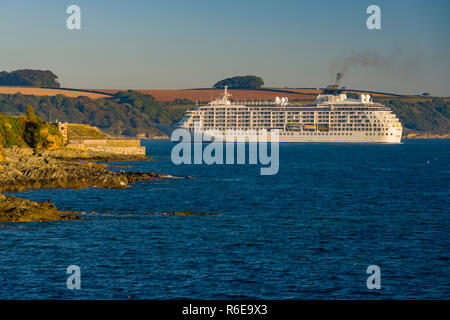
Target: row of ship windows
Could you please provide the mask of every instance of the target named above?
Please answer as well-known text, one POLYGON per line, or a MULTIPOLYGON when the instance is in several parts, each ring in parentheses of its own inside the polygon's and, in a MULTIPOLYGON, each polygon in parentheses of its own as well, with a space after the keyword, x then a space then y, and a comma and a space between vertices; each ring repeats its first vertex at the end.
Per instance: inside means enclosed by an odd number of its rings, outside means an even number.
MULTIPOLYGON (((256 113, 244 112, 222 112, 218 113, 210 112, 200 113, 206 116, 217 115, 215 116, 222 115, 246 115, 248 116, 252 114, 256 116, 259 115, 263 115, 268 116, 272 115, 285 116, 283 115, 292 116, 312 116, 316 115, 320 117, 327 117, 331 116, 340 117, 347 117, 345 116, 356 117, 367 116, 372 118, 376 117, 376 116, 364 113, 353 113, 355 112, 341 113, 325 114, 310 112, 287 112, 289 113, 281 112, 260 112, 256 113)), ((395 116, 392 114, 384 115, 379 113, 378 116, 388 117, 391 116, 395 116)), ((199 115, 198 113, 193 115, 199 115)))
MULTIPOLYGON (((217 126, 234 126, 232 127, 241 126, 248 126, 252 125, 257 126, 271 126, 269 125, 279 126, 283 127, 285 125, 282 123, 270 123, 254 121, 253 123, 248 122, 234 123, 217 122, 217 123, 204 122, 204 126, 212 127, 217 126)), ((331 124, 330 127, 334 127, 339 128, 343 127, 356 128, 382 128, 385 126, 375 124, 371 125, 372 124, 356 123, 343 123, 341 124, 331 124)), ((318 125, 328 125, 328 123, 320 123, 319 121, 318 125)), ((297 124, 287 124, 290 125, 299 125, 297 124)))
POLYGON ((375 112, 382 115, 392 114, 391 110, 387 111, 383 111, 375 109, 357 110, 352 109, 338 110, 335 109, 331 111, 305 110, 293 109, 285 110, 281 110, 272 108, 266 109, 245 109, 223 108, 218 108, 214 109, 210 109, 188 110, 192 112, 211 113, 253 113, 267 114, 274 113, 282 113, 293 114, 297 113, 312 114, 319 114, 323 115, 332 113, 333 114, 363 114, 375 112))
MULTIPOLYGON (((283 132, 279 134, 283 136, 290 135, 344 135, 348 136, 349 135, 353 135, 353 133, 351 132, 339 133, 341 132, 299 132, 295 133, 283 132)), ((393 133, 365 133, 365 136, 386 136, 393 135, 393 133)), ((236 132, 235 135, 246 135, 247 133, 240 132, 236 132)))
MULTIPOLYGON (((373 125, 375 126, 383 124, 381 123, 388 124, 395 123, 395 121, 389 121, 381 122, 377 121, 372 123, 372 125, 369 121, 357 120, 352 120, 348 121, 342 120, 332 121, 332 122, 320 120, 316 121, 311 121, 312 119, 309 121, 305 121, 301 122, 297 121, 287 121, 288 124, 299 124, 315 122, 320 123, 330 123, 331 125, 354 124, 358 124, 362 126, 367 125, 365 126, 373 125)), ((224 119, 216 119, 216 121, 209 119, 205 119, 203 123, 221 123, 219 124, 227 123, 231 124, 236 123, 243 123, 243 124, 252 122, 255 123, 265 123, 284 124, 284 121, 273 121, 261 119, 246 120, 240 119, 240 122, 229 118, 226 122, 224 119)), ((309 119, 304 119, 307 120, 309 119)))
MULTIPOLYGON (((232 119, 248 119, 252 118, 257 119, 272 119, 276 120, 293 119, 314 119, 314 116, 280 116, 276 115, 270 116, 254 116, 252 117, 248 115, 238 115, 240 116, 232 115, 227 116, 223 115, 217 116, 213 116, 205 115, 202 119, 227 119, 225 118, 232 119)), ((367 119, 373 119, 373 121, 388 120, 395 119, 395 117, 384 117, 380 118, 370 117, 348 116, 334 116, 330 117, 318 116, 317 119, 327 119, 325 120, 332 119, 330 120, 339 119, 363 119, 367 121, 367 119)), ((194 116, 194 119, 201 119, 197 116, 194 116)))
MULTIPOLYGON (((339 132, 346 131, 372 131, 372 132, 376 131, 378 132, 390 130, 387 128, 330 128, 329 131, 335 131, 339 132)), ((203 127, 208 129, 211 128, 217 128, 213 126, 206 125, 203 127)), ((254 126, 251 128, 266 128, 263 126, 254 126)), ((236 126, 230 125, 229 128, 234 128, 238 126, 236 126)), ((281 130, 284 128, 271 128, 273 129, 277 129, 281 130)), ((302 132, 299 130, 294 130, 297 132, 302 132)), ((222 128, 218 128, 219 129, 221 129, 222 128)), ((304 131, 307 132, 309 131, 304 131)))
MULTIPOLYGON (((218 112, 252 112, 257 111, 261 113, 264 112, 268 113, 273 112, 289 112, 287 113, 296 112, 313 113, 315 112, 321 114, 326 114, 331 111, 317 111, 318 110, 311 111, 303 109, 293 107, 285 108, 276 108, 272 107, 258 108, 229 108, 220 107, 216 108, 201 108, 197 111, 218 112)), ((382 114, 387 114, 392 112, 389 110, 378 108, 347 108, 343 109, 335 108, 332 111, 334 113, 346 112, 347 113, 360 113, 358 114, 365 113, 361 111, 378 112, 382 114)))
MULTIPOLYGON (((288 122, 289 121, 298 122, 301 120, 313 120, 314 117, 290 118, 278 117, 248 117, 203 117, 203 121, 211 121, 215 120, 220 121, 230 120, 235 121, 243 121, 252 119, 256 121, 256 120, 263 121, 272 121, 283 122, 286 118, 288 122)), ((331 119, 331 122, 337 122, 356 121, 360 121, 371 122, 367 118, 343 118, 337 119, 331 119)), ((318 121, 328 122, 330 118, 318 118, 318 121)), ((382 122, 395 121, 388 119, 383 119, 386 121, 373 120, 372 122, 382 122)), ((193 120, 196 121, 200 120, 200 118, 194 117, 193 120)))
MULTIPOLYGON (((268 119, 273 118, 282 119, 286 118, 291 119, 307 118, 330 119, 348 119, 346 118, 355 119, 365 119, 382 120, 395 119, 397 116, 382 116, 378 117, 368 116, 357 116, 359 115, 353 116, 349 115, 335 116, 325 116, 303 115, 289 115, 277 114, 267 115, 255 114, 251 115, 247 114, 241 114, 237 115, 233 114, 226 114, 215 115, 207 114, 202 116, 205 118, 263 118, 268 119)), ((201 117, 198 115, 194 115, 191 117, 197 118, 201 117)))
MULTIPOLYGON (((207 121, 203 121, 204 125, 211 126, 240 126, 238 125, 247 126, 252 124, 255 125, 262 125, 271 126, 269 125, 278 126, 283 126, 286 124, 283 122, 279 122, 257 121, 241 121, 237 123, 235 122, 215 121, 217 122, 207 121)), ((384 124, 378 123, 373 123, 373 124, 366 122, 365 123, 361 122, 349 122, 351 123, 344 122, 332 123, 317 121, 319 122, 314 122, 318 125, 328 125, 331 127, 346 127, 344 126, 351 127, 383 127, 386 125, 394 125, 390 121, 384 124)), ((314 124, 309 122, 302 123, 294 122, 287 122, 286 125, 293 125, 314 124)))
MULTIPOLYGON (((221 120, 216 120, 215 122, 212 120, 204 120, 204 123, 210 124, 215 123, 219 124, 223 124, 227 123, 231 125, 234 124, 247 124, 252 122, 255 123, 263 123, 270 124, 270 123, 282 125, 284 124, 284 121, 276 121, 260 120, 254 119, 253 121, 247 120, 235 121, 227 120, 229 121, 221 120)), ((371 122, 359 120, 361 121, 339 121, 331 122, 330 125, 332 126, 349 125, 356 124, 360 126, 372 126, 370 125, 377 126, 382 124, 378 122, 371 124, 371 122)), ((307 121, 303 122, 293 121, 287 121, 287 124, 295 124, 299 125, 304 124, 314 123, 314 121, 307 121)), ((328 121, 316 121, 316 123, 323 124, 328 124, 328 121)), ((386 125, 393 122, 385 122, 386 125)))
MULTIPOLYGON (((312 133, 305 132, 295 133, 291 133, 287 132, 289 133, 280 133, 280 135, 353 135, 353 133, 341 133, 323 132, 310 132, 312 133)), ((377 136, 375 135, 381 136, 379 135, 384 136, 393 135, 393 133, 365 133, 366 136, 377 136)))
MULTIPOLYGON (((314 116, 305 116, 299 117, 295 116, 271 116, 273 117, 267 116, 253 116, 255 117, 247 116, 242 116, 242 115, 238 117, 233 115, 234 116, 204 116, 203 119, 252 119, 250 118, 257 119, 277 120, 292 119, 314 119, 314 116)), ((346 116, 342 116, 328 117, 318 116, 317 119, 322 119, 328 121, 328 120, 335 121, 345 121, 348 119, 362 121, 370 121, 367 119, 371 119, 375 122, 386 121, 392 121, 396 117, 384 117, 380 119, 373 119, 371 117, 346 116)), ((194 115, 194 119, 198 119, 200 118, 194 115)))

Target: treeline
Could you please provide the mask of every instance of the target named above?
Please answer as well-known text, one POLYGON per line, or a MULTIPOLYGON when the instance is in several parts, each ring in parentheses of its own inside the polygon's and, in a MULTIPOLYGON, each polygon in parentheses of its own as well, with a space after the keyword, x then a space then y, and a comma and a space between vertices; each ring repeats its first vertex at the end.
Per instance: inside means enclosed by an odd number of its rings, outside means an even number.
POLYGON ((406 100, 394 99, 379 101, 387 106, 392 108, 393 112, 398 116, 404 128, 411 131, 438 134, 446 134, 450 132, 450 101, 446 101, 441 98, 436 97, 431 99, 420 100, 415 102, 409 102, 406 100))
POLYGON ((252 75, 249 75, 245 76, 237 76, 221 80, 212 86, 217 89, 224 88, 224 86, 228 86, 231 89, 257 89, 261 88, 264 84, 264 82, 262 78, 252 75))
POLYGON ((0 95, 0 112, 15 115, 25 112, 28 106, 32 106, 39 117, 48 121, 58 121, 93 125, 112 135, 122 135, 134 137, 138 134, 145 133, 152 135, 158 135, 162 134, 157 125, 169 125, 183 118, 185 110, 194 103, 188 100, 181 100, 176 104, 157 101, 152 96, 130 90, 118 92, 110 98, 94 99, 83 97, 71 98, 63 95, 49 96, 39 96, 23 95, 19 93, 12 95, 0 95))
POLYGON ((9 72, 4 71, 0 72, 0 85, 22 86, 39 87, 60 87, 57 77, 53 72, 49 71, 36 70, 26 69, 9 72))

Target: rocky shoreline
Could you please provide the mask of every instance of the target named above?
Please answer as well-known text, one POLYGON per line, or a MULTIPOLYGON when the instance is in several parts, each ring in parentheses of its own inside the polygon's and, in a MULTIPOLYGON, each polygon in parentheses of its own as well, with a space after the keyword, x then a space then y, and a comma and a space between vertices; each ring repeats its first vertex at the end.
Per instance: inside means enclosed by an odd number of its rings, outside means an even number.
POLYGON ((12 196, 6 197, 0 194, 0 222, 46 222, 51 221, 74 220, 81 220, 82 218, 77 215, 77 212, 63 212, 58 210, 50 201, 42 202, 32 201, 12 196))
MULTIPOLYGON (((114 172, 106 170, 107 164, 96 162, 150 160, 146 157, 103 154, 67 149, 59 149, 51 151, 36 152, 32 149, 24 148, 3 149, 4 160, 0 164, 0 192, 19 192, 29 189, 52 188, 83 188, 94 187, 119 189, 125 188, 137 181, 146 180, 159 180, 165 176, 152 172, 148 173, 132 172, 114 172)), ((82 219, 72 212, 61 212, 50 202, 36 202, 10 196, 6 197, 0 194, 0 222, 20 222, 65 220, 82 219)))
POLYGON ((438 135, 440 134, 422 133, 411 133, 402 137, 402 139, 418 139, 416 140, 425 139, 450 139, 450 134, 444 134, 438 135))

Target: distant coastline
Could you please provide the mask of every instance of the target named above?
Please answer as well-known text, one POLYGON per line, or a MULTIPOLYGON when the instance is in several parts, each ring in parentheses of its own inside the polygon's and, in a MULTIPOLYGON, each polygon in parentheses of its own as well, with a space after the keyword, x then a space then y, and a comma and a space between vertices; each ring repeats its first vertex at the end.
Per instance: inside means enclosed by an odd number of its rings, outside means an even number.
POLYGON ((411 133, 402 137, 402 140, 426 140, 445 139, 450 139, 450 134, 439 134, 421 133, 411 133))
MULTIPOLYGON (((124 138, 136 138, 144 140, 163 140, 168 139, 168 133, 160 127, 173 125, 183 118, 186 110, 193 108, 197 105, 207 103, 219 94, 220 89, 210 88, 170 90, 134 90, 129 91, 98 89, 83 89, 36 87, 0 86, 0 96, 3 102, 0 112, 13 115, 18 115, 24 112, 23 107, 32 104, 38 116, 47 121, 58 120, 73 123, 83 123, 98 127, 109 135, 124 138)), ((391 108, 398 116, 405 130, 402 139, 448 139, 450 132, 450 98, 419 95, 400 95, 392 93, 373 92, 373 99, 391 108)), ((319 92, 320 88, 260 88, 258 89, 231 89, 232 99, 237 101, 244 100, 271 100, 277 95, 287 96, 294 104, 311 104, 319 92)), ((349 97, 358 96, 361 91, 356 89, 345 89, 349 97)))

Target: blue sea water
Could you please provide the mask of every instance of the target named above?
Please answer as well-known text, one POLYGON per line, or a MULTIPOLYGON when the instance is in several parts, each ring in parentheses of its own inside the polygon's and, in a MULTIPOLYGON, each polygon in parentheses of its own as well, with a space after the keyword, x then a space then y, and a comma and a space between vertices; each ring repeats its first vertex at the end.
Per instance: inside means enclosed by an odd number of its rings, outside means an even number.
POLYGON ((173 144, 165 141, 144 142, 150 155, 158 157, 160 161, 127 163, 133 170, 154 171, 175 176, 192 176, 196 178, 139 182, 126 190, 110 190, 94 188, 79 190, 30 190, 17 195, 34 200, 52 200, 60 210, 73 210, 97 213, 83 215, 84 220, 44 223, 0 224, 0 299, 171 299, 175 298, 220 299, 450 299, 449 237, 450 175, 450 140, 425 141, 408 141, 399 145, 363 145, 281 144, 280 149, 280 167, 277 176, 261 176, 258 165, 173 165, 170 155, 173 144), (69 290, 66 285, 68 265, 78 265, 81 269, 81 290, 69 290), (381 290, 369 290, 366 285, 367 269, 372 264, 381 268, 381 290), (218 216, 168 216, 148 214, 184 211, 222 214, 218 216))

